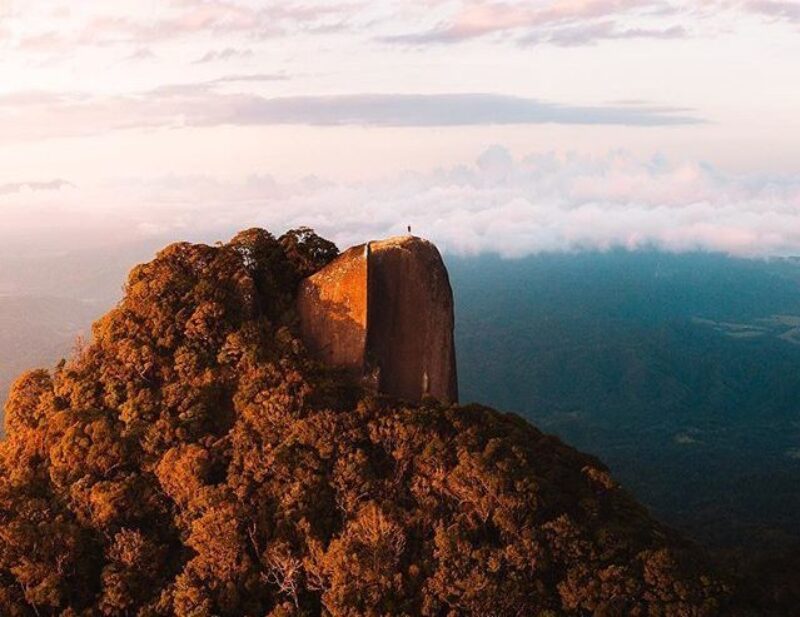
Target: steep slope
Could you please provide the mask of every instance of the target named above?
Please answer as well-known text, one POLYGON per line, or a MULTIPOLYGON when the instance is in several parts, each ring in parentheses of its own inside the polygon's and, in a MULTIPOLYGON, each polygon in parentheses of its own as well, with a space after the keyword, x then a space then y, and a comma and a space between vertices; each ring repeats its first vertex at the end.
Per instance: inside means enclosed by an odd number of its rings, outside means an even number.
POLYGON ((278 616, 284 615, 725 615, 726 588, 709 573, 694 550, 656 522, 614 483, 601 463, 543 434, 518 417, 479 406, 456 407, 427 401, 415 406, 365 394, 343 374, 311 361, 298 336, 293 296, 300 280, 328 263, 338 251, 306 229, 276 239, 263 230, 249 230, 222 246, 175 244, 130 274, 123 301, 94 326, 94 342, 52 373, 33 371, 16 381, 6 408, 7 439, 0 446, 0 615, 278 616))
POLYGON ((458 402, 458 394, 454 336, 454 317, 453 296, 447 271, 439 252, 433 244, 415 236, 407 235, 364 244, 351 248, 301 283, 297 302, 302 338, 312 355, 327 364, 344 368, 378 392, 411 401, 419 401, 428 396, 447 402, 458 402))

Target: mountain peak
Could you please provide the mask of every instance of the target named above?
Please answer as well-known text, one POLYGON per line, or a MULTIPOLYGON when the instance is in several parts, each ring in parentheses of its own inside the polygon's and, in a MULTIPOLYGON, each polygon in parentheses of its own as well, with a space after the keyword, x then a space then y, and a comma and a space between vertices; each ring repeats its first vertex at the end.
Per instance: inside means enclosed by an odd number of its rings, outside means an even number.
POLYGON ((426 240, 410 235, 369 242, 352 248, 301 283, 297 304, 304 341, 314 356, 329 365, 343 367, 375 391, 412 401, 419 401, 428 395, 445 402, 457 402, 457 378, 455 357, 453 296, 446 268, 436 247, 426 240))
MULTIPOLYGON (((131 272, 122 301, 94 326, 94 340, 51 373, 35 370, 17 379, 6 407, 7 438, 0 443, 0 615, 183 617, 413 615, 618 615, 709 616, 727 614, 728 591, 688 543, 657 522, 612 480, 605 466, 514 416, 476 405, 458 407, 429 397, 420 403, 372 394, 309 355, 300 337, 295 303, 300 281, 323 271, 339 251, 309 230, 297 230, 276 238, 264 230, 250 230, 219 246, 175 244, 131 272)), ((370 251, 389 283, 402 271, 407 281, 427 280, 420 255, 400 256, 394 243, 387 248, 357 248, 345 253, 370 251)))

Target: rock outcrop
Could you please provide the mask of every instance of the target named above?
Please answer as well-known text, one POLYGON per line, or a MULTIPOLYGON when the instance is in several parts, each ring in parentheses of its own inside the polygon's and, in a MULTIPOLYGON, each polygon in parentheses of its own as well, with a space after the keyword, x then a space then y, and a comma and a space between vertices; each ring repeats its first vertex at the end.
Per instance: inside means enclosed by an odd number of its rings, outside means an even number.
POLYGON ((320 271, 302 282, 298 297, 302 334, 308 348, 320 360, 333 366, 343 367, 379 392, 412 401, 431 396, 443 402, 457 402, 457 377, 453 331, 454 323, 453 297, 446 268, 436 247, 428 241, 412 236, 403 236, 352 247, 320 271))

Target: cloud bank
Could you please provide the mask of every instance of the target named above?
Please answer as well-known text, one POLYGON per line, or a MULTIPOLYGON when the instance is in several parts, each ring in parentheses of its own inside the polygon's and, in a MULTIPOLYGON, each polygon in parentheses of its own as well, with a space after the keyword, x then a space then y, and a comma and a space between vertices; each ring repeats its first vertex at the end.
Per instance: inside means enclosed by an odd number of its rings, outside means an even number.
MULTIPOLYGON (((326 0, 299 2, 255 2, 244 0, 167 0, 159 4, 159 11, 144 10, 135 3, 94 3, 68 8, 52 0, 38 0, 37 8, 9 10, 6 22, 26 16, 24 29, 16 39, 16 49, 24 52, 60 54, 80 47, 155 46, 190 40, 226 40, 229 45, 207 51, 194 62, 200 64, 248 58, 254 50, 237 48, 236 43, 255 44, 301 33, 325 37, 346 31, 393 44, 420 46, 456 44, 481 39, 528 44, 591 45, 607 39, 665 39, 690 37, 699 17, 727 11, 760 14, 777 20, 800 21, 800 10, 794 0, 584 0, 412 0, 392 3, 326 0)), ((0 21, 5 16, 0 2, 0 21)))
MULTIPOLYGON (((371 183, 336 183, 313 177, 294 182, 281 182, 268 175, 252 176, 241 182, 231 183, 204 176, 121 181, 90 191, 76 189, 60 195, 31 194, 0 197, 0 205, 5 211, 46 212, 54 228, 62 229, 58 218, 75 223, 74 211, 82 211, 81 228, 106 230, 102 237, 189 239, 217 240, 241 228, 258 225, 278 231, 301 225, 310 225, 342 246, 403 232, 408 224, 450 253, 494 253, 514 257, 544 251, 657 247, 668 251, 712 250, 743 256, 800 255, 800 176, 740 176, 724 174, 705 164, 672 162, 663 158, 640 159, 620 151, 596 157, 559 153, 542 153, 515 160, 502 146, 486 150, 473 164, 421 173, 407 173, 371 183), (87 200, 103 207, 86 208, 87 200)), ((66 233, 72 241, 83 242, 78 228, 66 233)))
POLYGON ((671 0, 585 0, 578 2, 567 0, 552 0, 545 2, 524 2, 472 0, 462 3, 437 25, 431 28, 381 38, 385 42, 416 45, 443 44, 456 44, 480 38, 493 38, 504 41, 509 40, 528 45, 545 43, 568 46, 589 45, 604 39, 646 38, 657 39, 686 37, 690 34, 682 24, 670 23, 670 19, 696 13, 689 3, 671 0))
MULTIPOLYGON (((159 4, 158 11, 137 7, 137 3, 89 3, 58 12, 58 3, 42 0, 40 10, 49 22, 58 23, 59 28, 35 29, 26 21, 25 33, 18 39, 18 48, 34 52, 54 52, 74 50, 78 47, 105 47, 118 45, 141 44, 154 45, 171 41, 203 36, 246 38, 256 41, 282 36, 304 29, 325 27, 346 19, 358 12, 358 6, 352 3, 323 2, 316 5, 287 2, 264 3, 240 2, 233 0, 167 0, 159 4)), ((208 60, 228 59, 223 49, 221 57, 210 56, 208 60)), ((23 11, 11 12, 10 17, 18 17, 23 11)), ((29 10, 28 17, 36 11, 29 10)))
POLYGON ((752 12, 761 14, 769 17, 794 23, 800 23, 800 4, 793 0, 750 0, 743 5, 752 12))
POLYGON ((79 93, 27 92, 0 95, 0 138, 8 140, 32 140, 106 133, 121 129, 288 125, 386 127, 425 127, 551 124, 578 125, 652 126, 692 125, 704 122, 689 110, 644 104, 580 106, 549 102, 531 98, 480 93, 426 94, 367 94, 283 97, 269 98, 255 94, 223 91, 221 87, 228 86, 237 89, 247 82, 283 81, 290 78, 283 74, 227 75, 207 82, 168 85, 143 93, 126 96, 95 96, 79 93))
POLYGON ((16 182, 0 184, 0 196, 14 194, 26 191, 38 192, 39 191, 58 191, 66 187, 75 187, 72 183, 62 179, 52 179, 54 180, 42 181, 16 182))

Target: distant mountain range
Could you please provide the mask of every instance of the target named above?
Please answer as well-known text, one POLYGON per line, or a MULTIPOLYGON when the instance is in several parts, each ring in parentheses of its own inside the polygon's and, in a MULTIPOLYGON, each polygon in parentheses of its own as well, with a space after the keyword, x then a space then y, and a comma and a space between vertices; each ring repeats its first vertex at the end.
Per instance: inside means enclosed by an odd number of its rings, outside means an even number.
POLYGON ((60 358, 71 353, 79 335, 89 336, 91 321, 102 313, 105 307, 71 298, 48 296, 0 295, 0 405, 4 401, 12 380, 24 370, 41 365, 50 366, 60 358))
POLYGON ((73 250, 55 249, 51 252, 27 252, 18 246, 11 250, 6 247, 0 248, 0 378, 0 408, 6 399, 9 385, 21 371, 38 366, 51 366, 71 351, 78 336, 89 337, 91 323, 114 305, 121 296, 123 283, 128 270, 137 263, 149 259, 159 246, 155 242, 144 245, 134 244, 124 246, 73 250))
POLYGON ((489 257, 448 260, 456 297, 459 362, 462 400, 480 400, 497 407, 518 411, 541 427, 602 458, 622 482, 663 518, 706 544, 722 547, 780 547, 800 539, 800 490, 800 273, 798 260, 741 260, 718 255, 614 251, 540 256, 512 261, 489 257))

